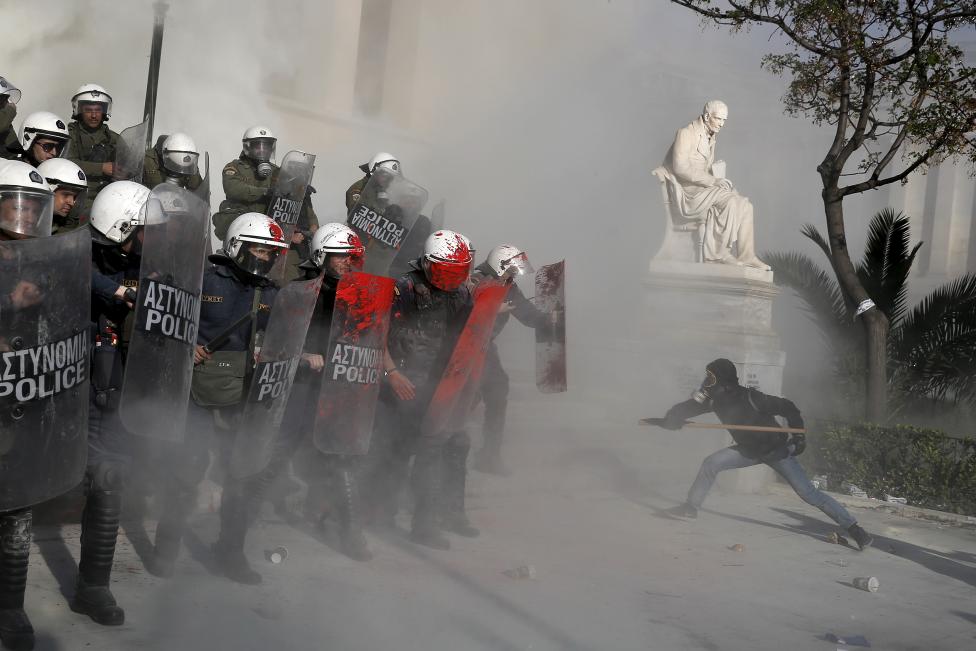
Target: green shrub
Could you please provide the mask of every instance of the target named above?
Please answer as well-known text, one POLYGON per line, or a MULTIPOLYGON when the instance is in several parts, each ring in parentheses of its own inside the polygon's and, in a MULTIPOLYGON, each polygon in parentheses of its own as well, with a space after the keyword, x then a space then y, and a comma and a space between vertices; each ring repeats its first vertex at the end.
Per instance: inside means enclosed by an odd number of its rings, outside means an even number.
POLYGON ((869 496, 882 499, 885 493, 907 499, 911 505, 976 516, 976 440, 969 438, 953 438, 938 430, 898 425, 882 426, 866 424, 825 427, 815 439, 811 461, 819 471, 829 475, 832 488, 839 490, 841 482, 850 482, 865 490, 869 496))

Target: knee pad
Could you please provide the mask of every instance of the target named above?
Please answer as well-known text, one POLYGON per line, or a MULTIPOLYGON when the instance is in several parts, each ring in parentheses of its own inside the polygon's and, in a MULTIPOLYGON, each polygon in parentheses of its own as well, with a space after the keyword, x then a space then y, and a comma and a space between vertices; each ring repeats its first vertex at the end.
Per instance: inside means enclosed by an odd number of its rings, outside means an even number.
POLYGON ((119 463, 111 461, 99 461, 88 469, 89 481, 89 494, 92 492, 112 492, 119 491, 125 486, 125 470, 119 463))

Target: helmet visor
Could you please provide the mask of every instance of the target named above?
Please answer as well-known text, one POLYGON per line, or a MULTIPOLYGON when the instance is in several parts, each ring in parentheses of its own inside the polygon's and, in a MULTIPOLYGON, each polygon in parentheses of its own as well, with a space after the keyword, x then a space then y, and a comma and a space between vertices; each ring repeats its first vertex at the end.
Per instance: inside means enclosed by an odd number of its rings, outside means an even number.
POLYGON ((274 159, 276 146, 276 138, 263 137, 250 139, 243 141, 243 147, 245 155, 249 158, 257 162, 269 162, 274 159))
POLYGON ((320 265, 325 273, 330 277, 334 279, 339 279, 346 274, 355 271, 361 271, 364 263, 364 257, 361 250, 351 250, 347 253, 328 253, 324 255, 324 264, 320 265))
POLYGON ((18 187, 0 187, 0 229, 15 237, 42 237, 51 235, 53 216, 53 195, 48 192, 18 187))
POLYGON ((502 270, 502 276, 506 276, 510 277, 518 275, 518 276, 535 273, 535 270, 528 258, 526 253, 521 252, 511 258, 500 260, 500 267, 502 270))
POLYGON ((236 266, 241 270, 252 275, 268 278, 271 271, 280 253, 284 249, 268 244, 244 241, 241 245, 233 259, 236 266))
POLYGON ((170 150, 165 150, 163 158, 163 164, 165 169, 171 173, 186 176, 190 176, 196 173, 198 169, 198 165, 199 153, 190 151, 170 150))
POLYGON ((470 264, 467 262, 462 263, 452 262, 445 262, 425 259, 425 268, 427 272, 428 279, 436 288, 446 291, 452 291, 457 289, 468 279, 470 271, 470 264))

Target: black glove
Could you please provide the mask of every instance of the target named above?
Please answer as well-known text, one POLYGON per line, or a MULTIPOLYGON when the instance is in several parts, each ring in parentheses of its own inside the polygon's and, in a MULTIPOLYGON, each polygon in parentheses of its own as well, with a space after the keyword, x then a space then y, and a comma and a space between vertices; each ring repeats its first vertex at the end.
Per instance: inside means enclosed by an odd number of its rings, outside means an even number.
POLYGON ((685 425, 686 421, 673 417, 669 414, 661 421, 660 427, 670 430, 680 430, 685 425))
POLYGON ((792 456, 798 456, 803 453, 806 448, 806 438, 804 433, 796 433, 791 436, 790 443, 793 447, 792 456))

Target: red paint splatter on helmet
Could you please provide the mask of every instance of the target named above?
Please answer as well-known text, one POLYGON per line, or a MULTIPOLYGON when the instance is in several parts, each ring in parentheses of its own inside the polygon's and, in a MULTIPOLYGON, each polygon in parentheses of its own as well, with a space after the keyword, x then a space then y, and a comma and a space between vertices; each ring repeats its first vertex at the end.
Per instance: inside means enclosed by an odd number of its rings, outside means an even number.
POLYGON ((275 241, 284 242, 284 234, 282 229, 277 222, 271 221, 269 224, 269 229, 270 235, 275 241))

